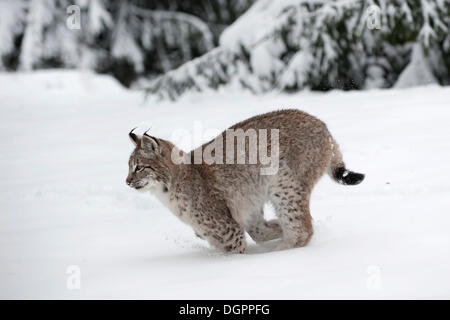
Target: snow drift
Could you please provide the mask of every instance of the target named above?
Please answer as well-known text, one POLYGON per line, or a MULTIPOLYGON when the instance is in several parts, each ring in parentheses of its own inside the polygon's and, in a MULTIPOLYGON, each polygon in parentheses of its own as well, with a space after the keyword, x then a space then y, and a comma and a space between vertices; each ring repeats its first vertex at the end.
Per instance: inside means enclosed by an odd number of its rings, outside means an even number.
MULTIPOLYGON (((0 74, 0 298, 68 298, 239 299, 354 298, 450 298, 450 214, 450 184, 447 161, 450 156, 449 108, 450 88, 433 86, 404 89, 317 93, 251 95, 247 92, 222 92, 185 96, 175 103, 153 102, 151 107, 142 107, 142 94, 124 90, 113 80, 90 73, 52 71, 34 73, 0 74), (275 252, 271 243, 259 247, 250 241, 250 254, 227 256, 211 248, 150 195, 133 192, 125 183, 132 146, 127 135, 134 125, 144 130, 151 126, 152 134, 170 140, 179 129, 194 133, 197 126, 203 126, 203 142, 212 138, 205 132, 224 129, 244 118, 283 107, 294 107, 308 112, 325 121, 339 143, 349 166, 366 174, 366 181, 357 187, 347 188, 324 177, 315 188, 311 201, 315 232, 310 244, 304 248, 275 252), (68 286, 73 266, 80 269, 80 290, 68 286)), ((187 150, 189 139, 178 146, 187 150)))

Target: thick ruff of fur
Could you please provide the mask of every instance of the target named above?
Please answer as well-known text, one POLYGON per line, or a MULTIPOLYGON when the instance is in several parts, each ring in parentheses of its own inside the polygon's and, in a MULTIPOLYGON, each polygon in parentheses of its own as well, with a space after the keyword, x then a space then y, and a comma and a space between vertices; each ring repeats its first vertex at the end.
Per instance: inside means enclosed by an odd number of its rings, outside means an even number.
MULTIPOLYGON (((275 175, 260 175, 260 169, 265 166, 259 162, 255 164, 174 164, 171 159, 171 152, 175 147, 171 142, 144 134, 140 136, 130 133, 130 137, 136 147, 129 159, 129 173, 126 181, 128 185, 141 191, 151 191, 171 211, 183 221, 191 226, 197 235, 225 252, 246 253, 245 231, 256 241, 265 241, 282 238, 280 249, 305 246, 311 238, 313 231, 309 205, 311 192, 318 179, 326 172, 336 181, 343 184, 352 185, 360 183, 365 175, 347 171, 337 144, 322 121, 306 113, 296 110, 282 110, 256 116, 235 125, 229 129, 257 130, 266 128, 268 133, 267 141, 269 153, 271 149, 270 129, 279 129, 279 167, 275 175), (263 207, 266 202, 270 202, 274 206, 277 219, 265 221, 263 207)), ((192 150, 187 156, 192 158, 196 150, 192 150)), ((214 140, 200 147, 202 151, 214 140)), ((226 136, 224 131, 222 137, 226 143, 226 136)))

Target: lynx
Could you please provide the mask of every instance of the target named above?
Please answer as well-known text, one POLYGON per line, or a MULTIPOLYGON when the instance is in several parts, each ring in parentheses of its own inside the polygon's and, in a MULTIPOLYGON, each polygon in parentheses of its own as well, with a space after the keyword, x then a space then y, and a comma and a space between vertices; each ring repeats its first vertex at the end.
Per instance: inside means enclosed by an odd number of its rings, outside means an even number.
MULTIPOLYGON (((364 175, 347 170, 337 144, 322 121, 304 112, 298 110, 291 109, 272 112, 256 116, 236 124, 229 129, 236 130, 241 129, 245 132, 252 129, 256 132, 258 142, 266 141, 268 152, 278 156, 278 167, 275 173, 262 175, 260 169, 265 166, 259 159, 254 163, 207 163, 203 161, 177 163, 173 162, 173 154, 180 155, 191 160, 198 151, 205 151, 217 138, 188 153, 181 151, 170 142, 147 134, 140 135, 130 132, 129 136, 135 147, 129 159, 129 171, 126 181, 127 185, 139 191, 150 191, 171 211, 184 222, 191 226, 199 237, 206 240, 212 245, 226 252, 235 253, 245 253, 247 249, 245 231, 256 243, 281 238, 279 249, 285 249, 305 246, 313 236, 312 218, 310 214, 309 203, 312 190, 319 178, 326 172, 337 182, 346 185, 357 185, 364 179, 364 175), (273 205, 277 219, 267 221, 264 217, 264 206, 268 201, 273 205), (271 139, 271 129, 277 129, 278 140, 271 139), (267 129, 268 139, 263 139, 259 129, 267 129)), ((222 151, 225 158, 228 151, 224 143, 222 149, 217 149, 212 153, 222 151)), ((217 137, 226 142, 227 135, 225 131, 217 137)), ((250 142, 245 141, 245 152, 249 152, 250 142)), ((234 152, 233 158, 237 161, 238 152, 234 152)))

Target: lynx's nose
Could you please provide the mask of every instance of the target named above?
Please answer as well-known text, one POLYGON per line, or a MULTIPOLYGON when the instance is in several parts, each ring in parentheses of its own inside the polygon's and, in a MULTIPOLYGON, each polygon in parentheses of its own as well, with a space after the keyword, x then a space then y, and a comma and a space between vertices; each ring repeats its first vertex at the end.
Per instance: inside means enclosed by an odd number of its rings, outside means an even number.
POLYGON ((131 179, 127 178, 126 180, 126 184, 129 186, 131 186, 131 179))

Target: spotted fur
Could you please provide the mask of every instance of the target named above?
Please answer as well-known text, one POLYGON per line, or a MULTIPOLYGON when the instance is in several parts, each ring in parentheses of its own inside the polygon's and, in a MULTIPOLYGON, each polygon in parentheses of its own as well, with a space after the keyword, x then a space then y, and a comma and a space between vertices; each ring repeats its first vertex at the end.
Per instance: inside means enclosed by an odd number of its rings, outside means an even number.
MULTIPOLYGON (((150 191, 171 211, 184 222, 190 225, 198 236, 224 251, 235 253, 246 253, 245 231, 257 242, 282 238, 280 249, 305 246, 313 234, 309 204, 312 188, 325 171, 335 180, 342 183, 353 184, 360 183, 365 176, 346 170, 337 144, 322 121, 306 113, 293 109, 272 112, 256 116, 236 124, 230 129, 279 129, 279 169, 275 175, 260 175, 261 163, 249 164, 174 164, 171 159, 171 153, 175 147, 171 142, 144 134, 140 136, 130 133, 130 138, 136 146, 129 159, 129 172, 126 181, 129 186, 141 191, 150 191), (263 207, 266 202, 272 203, 275 209, 277 219, 265 221, 263 207)), ((191 159, 195 151, 186 154, 177 150, 191 159)), ((270 131, 268 141, 268 150, 271 150, 270 131)), ((200 147, 203 151, 213 140, 200 147)), ((224 131, 221 135, 226 142, 226 136, 224 131)))

